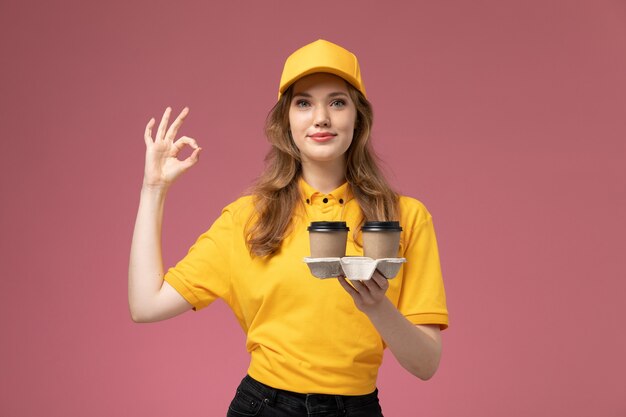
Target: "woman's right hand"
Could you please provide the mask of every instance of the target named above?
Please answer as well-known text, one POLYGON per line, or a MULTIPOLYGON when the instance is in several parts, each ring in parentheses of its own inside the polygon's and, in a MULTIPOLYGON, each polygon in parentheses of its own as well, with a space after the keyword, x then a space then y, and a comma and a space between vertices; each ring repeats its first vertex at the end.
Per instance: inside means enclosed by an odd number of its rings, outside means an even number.
POLYGON ((189 111, 188 107, 184 108, 176 119, 167 130, 168 121, 171 113, 171 108, 167 106, 154 139, 152 137, 152 128, 156 122, 153 117, 147 124, 144 137, 146 145, 146 154, 143 187, 167 189, 178 177, 181 174, 195 164, 198 160, 201 149, 193 138, 182 136, 178 140, 174 141, 176 135, 178 130, 182 124, 189 111), (178 153, 183 149, 186 144, 194 149, 192 153, 189 157, 182 161, 177 158, 178 153))

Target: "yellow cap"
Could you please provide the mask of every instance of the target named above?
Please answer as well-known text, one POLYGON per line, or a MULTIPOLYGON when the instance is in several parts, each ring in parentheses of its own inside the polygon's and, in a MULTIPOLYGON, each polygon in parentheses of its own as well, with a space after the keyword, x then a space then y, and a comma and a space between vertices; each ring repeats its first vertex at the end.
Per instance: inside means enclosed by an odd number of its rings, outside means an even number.
POLYGON ((291 54, 287 59, 285 63, 280 82, 278 97, 279 100, 284 91, 292 84, 299 79, 307 75, 318 72, 324 72, 334 74, 344 79, 360 91, 365 97, 366 93, 361 77, 360 70, 357 58, 354 54, 339 46, 325 40, 320 39, 304 46, 291 54))

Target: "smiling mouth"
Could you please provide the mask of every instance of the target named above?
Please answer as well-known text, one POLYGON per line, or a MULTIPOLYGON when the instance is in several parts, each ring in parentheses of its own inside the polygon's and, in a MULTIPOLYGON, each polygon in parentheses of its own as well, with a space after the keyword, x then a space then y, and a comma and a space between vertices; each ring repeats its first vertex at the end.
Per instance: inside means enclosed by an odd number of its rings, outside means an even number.
POLYGON ((335 134, 316 134, 314 135, 309 135, 309 136, 313 141, 320 142, 325 142, 330 140, 336 136, 335 134))

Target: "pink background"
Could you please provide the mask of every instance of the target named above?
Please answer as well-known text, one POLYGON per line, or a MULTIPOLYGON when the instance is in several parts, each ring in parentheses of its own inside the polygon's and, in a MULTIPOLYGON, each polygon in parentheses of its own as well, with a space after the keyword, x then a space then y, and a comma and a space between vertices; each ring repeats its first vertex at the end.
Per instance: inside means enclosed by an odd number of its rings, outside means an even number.
POLYGON ((192 110, 180 134, 195 137, 204 149, 200 163, 178 181, 168 196, 163 229, 164 262, 167 268, 185 255, 190 245, 260 172, 267 147, 261 131, 265 115, 274 103, 283 59, 299 46, 322 37, 345 46, 359 56, 368 93, 376 111, 375 144, 397 189, 424 202, 435 217, 452 326, 443 333, 444 351, 438 374, 426 383, 407 374, 388 351, 378 380, 385 416, 594 416, 626 416, 624 309, 626 266, 624 253, 626 185, 626 4, 622 1, 518 1, 312 2, 235 0, 230 2, 106 1, 4 1, 0 4, 2 169, 1 244, 3 271, 0 308, 0 416, 222 416, 248 366, 243 334, 224 303, 161 323, 142 325, 131 322, 127 304, 127 274, 129 251, 143 173, 145 124, 170 105, 177 113, 187 104, 192 110))

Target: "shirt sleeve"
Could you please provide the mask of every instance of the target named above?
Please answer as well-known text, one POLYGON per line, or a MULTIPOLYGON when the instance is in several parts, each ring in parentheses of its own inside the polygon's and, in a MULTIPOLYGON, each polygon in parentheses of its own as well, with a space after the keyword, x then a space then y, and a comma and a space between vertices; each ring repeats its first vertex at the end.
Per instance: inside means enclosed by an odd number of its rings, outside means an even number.
POLYGON ((412 215, 405 223, 407 228, 404 256, 408 261, 404 264, 403 282, 398 303, 398 310, 414 324, 438 324, 441 330, 448 328, 448 313, 446 303, 446 299, 436 237, 432 217, 428 211, 420 203, 421 209, 419 215, 412 215))
POLYGON ((220 216, 207 231, 200 236, 189 250, 186 256, 173 267, 169 268, 163 279, 177 290, 193 306, 193 310, 203 309, 218 298, 226 298, 229 293, 233 235, 234 231, 232 214, 227 207, 222 212, 220 216))

